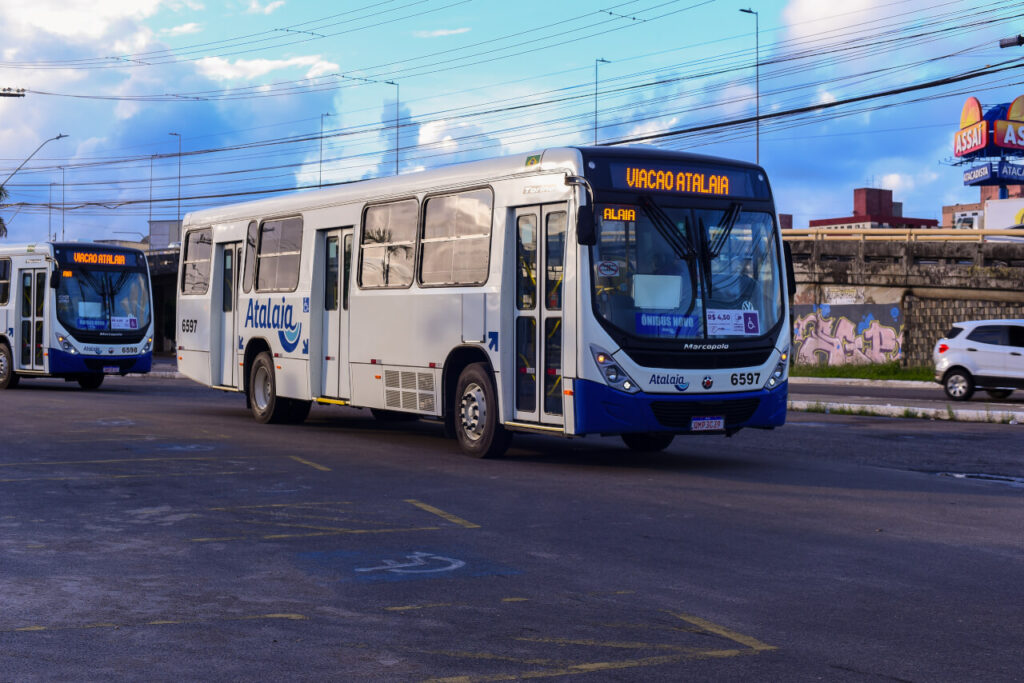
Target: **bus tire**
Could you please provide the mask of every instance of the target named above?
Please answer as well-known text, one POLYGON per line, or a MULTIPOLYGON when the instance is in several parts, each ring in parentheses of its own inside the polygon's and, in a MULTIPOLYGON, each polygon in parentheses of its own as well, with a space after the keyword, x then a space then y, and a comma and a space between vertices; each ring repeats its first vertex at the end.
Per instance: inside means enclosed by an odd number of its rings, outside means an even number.
POLYGON ((292 405, 290 400, 276 396, 276 381, 272 357, 266 352, 261 352, 256 357, 252 364, 250 371, 249 395, 250 409, 255 421, 262 423, 280 423, 290 421, 292 405))
POLYGON ((105 376, 102 374, 97 373, 93 374, 83 375, 78 377, 77 381, 79 385, 83 390, 90 391, 98 389, 102 385, 105 376))
POLYGON ((482 458, 499 458, 507 449, 512 436, 499 422, 498 405, 494 385, 485 363, 475 363, 467 366, 460 374, 456 388, 454 411, 456 437, 463 452, 468 456, 482 458))
POLYGON ((0 343, 0 390, 7 389, 12 389, 18 386, 20 378, 14 371, 13 355, 9 347, 6 343, 0 343))
POLYGON ((665 432, 654 432, 650 433, 625 433, 620 436, 625 445, 632 450, 640 452, 658 452, 663 450, 669 446, 674 439, 674 434, 665 432))

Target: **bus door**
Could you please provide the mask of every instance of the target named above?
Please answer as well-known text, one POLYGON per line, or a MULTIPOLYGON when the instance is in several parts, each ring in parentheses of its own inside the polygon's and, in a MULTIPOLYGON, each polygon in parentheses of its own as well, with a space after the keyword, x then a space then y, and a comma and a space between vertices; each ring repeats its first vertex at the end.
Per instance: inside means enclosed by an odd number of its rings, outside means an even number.
POLYGON ((240 343, 238 318, 239 312, 238 301, 242 251, 242 242, 232 242, 219 245, 217 251, 222 280, 221 317, 220 363, 219 384, 225 387, 238 387, 240 374, 237 358, 240 352, 238 348, 240 343))
POLYGON ((348 398, 350 394, 349 375, 349 286, 351 269, 352 239, 352 227, 325 231, 323 248, 326 257, 320 261, 325 269, 324 276, 323 338, 321 384, 321 396, 331 398, 348 398))
POLYGON ((21 292, 20 321, 21 328, 20 353, 20 369, 34 371, 44 371, 45 320, 44 307, 47 290, 47 269, 29 269, 20 271, 21 292))
POLYGON ((564 425, 562 373, 562 318, 567 208, 564 203, 517 209, 515 222, 516 248, 515 387, 515 415, 517 420, 554 425, 564 425))

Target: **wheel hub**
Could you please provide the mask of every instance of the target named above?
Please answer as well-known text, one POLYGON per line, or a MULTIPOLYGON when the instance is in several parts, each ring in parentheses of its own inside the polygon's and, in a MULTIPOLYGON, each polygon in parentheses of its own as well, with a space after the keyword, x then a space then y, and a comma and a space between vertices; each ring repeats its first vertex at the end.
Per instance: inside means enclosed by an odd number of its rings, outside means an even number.
POLYGON ((952 396, 960 397, 966 394, 967 388, 967 379, 960 375, 954 375, 947 380, 947 388, 952 396))
POLYGON ((270 374, 265 367, 262 366, 257 369, 253 382, 253 400, 256 405, 257 409, 261 412, 265 411, 269 405, 271 390, 270 374))
POLYGON ((467 438, 474 442, 483 436, 486 423, 486 396, 482 388, 477 383, 471 383, 464 390, 460 403, 460 416, 462 428, 467 438))

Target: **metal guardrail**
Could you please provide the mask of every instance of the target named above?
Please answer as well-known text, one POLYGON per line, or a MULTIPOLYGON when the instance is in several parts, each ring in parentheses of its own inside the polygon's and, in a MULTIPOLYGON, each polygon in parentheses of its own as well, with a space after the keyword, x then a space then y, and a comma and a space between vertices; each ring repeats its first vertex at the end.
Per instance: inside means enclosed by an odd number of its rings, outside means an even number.
POLYGON ((782 230, 783 239, 787 241, 809 240, 822 241, 882 241, 905 242, 935 241, 944 242, 1017 242, 1024 243, 1024 230, 1016 229, 987 229, 983 230, 973 229, 845 229, 812 228, 782 230))

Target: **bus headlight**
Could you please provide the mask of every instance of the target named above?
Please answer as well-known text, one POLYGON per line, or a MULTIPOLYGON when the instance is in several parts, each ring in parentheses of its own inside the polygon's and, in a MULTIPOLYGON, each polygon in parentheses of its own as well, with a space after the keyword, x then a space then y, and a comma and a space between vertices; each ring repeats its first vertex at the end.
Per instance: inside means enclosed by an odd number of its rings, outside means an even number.
POLYGON ((79 353, 72 343, 64 336, 58 334, 56 336, 58 343, 62 350, 72 355, 75 355, 79 353))
POLYGON ((598 347, 591 345, 591 350, 595 361, 606 383, 613 388, 629 393, 635 393, 639 391, 639 388, 626 372, 619 367, 610 354, 598 347))
POLYGON ((771 389, 775 387, 781 382, 785 375, 789 359, 789 346, 780 354, 780 360, 771 374, 765 386, 766 389, 771 389))
POLYGON ((152 337, 149 337, 146 342, 146 343, 140 353, 146 353, 150 351, 152 347, 153 339, 152 337))

